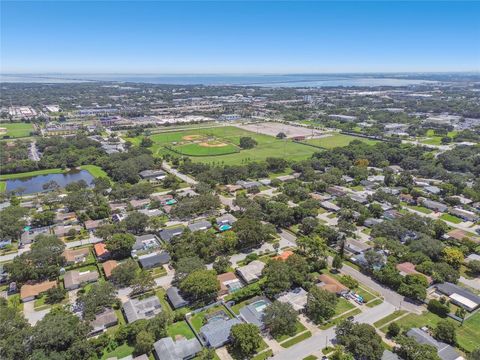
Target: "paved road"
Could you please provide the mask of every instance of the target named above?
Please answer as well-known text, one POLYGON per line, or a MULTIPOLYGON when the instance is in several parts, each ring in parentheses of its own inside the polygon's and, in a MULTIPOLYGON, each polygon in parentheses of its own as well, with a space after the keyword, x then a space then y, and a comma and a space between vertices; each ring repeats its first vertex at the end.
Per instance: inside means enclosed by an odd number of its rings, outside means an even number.
MULTIPOLYGON (((311 354, 319 352, 321 349, 332 345, 332 340, 335 339, 335 326, 326 330, 321 330, 315 333, 309 338, 289 348, 283 350, 271 358, 277 360, 281 360, 302 359, 311 354)), ((354 317, 356 322, 373 324, 375 322, 381 319, 394 311, 395 307, 391 304, 385 302, 375 307, 369 308, 362 313, 354 317)))
POLYGON ((162 168, 169 173, 170 173, 176 176, 182 180, 190 185, 194 185, 197 184, 197 181, 190 177, 186 175, 171 167, 168 163, 164 162, 162 164, 162 168))
POLYGON ((31 142, 29 154, 29 158, 34 161, 40 161, 40 156, 38 150, 36 146, 36 141, 34 140, 31 142))

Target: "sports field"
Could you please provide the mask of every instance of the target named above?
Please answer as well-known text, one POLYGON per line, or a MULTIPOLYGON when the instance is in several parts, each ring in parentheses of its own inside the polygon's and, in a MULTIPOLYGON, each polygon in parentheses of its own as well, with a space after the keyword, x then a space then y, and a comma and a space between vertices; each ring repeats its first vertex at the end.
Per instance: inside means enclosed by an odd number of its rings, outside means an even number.
POLYGON ((30 132, 34 131, 33 125, 30 123, 0 123, 0 138, 1 138, 6 135, 10 137, 11 138, 15 138, 26 137, 30 136, 30 132))
MULTIPOLYGON (((167 153, 177 154, 181 153, 192 156, 193 162, 214 163, 212 162, 232 165, 237 165, 255 161, 262 161, 269 157, 280 157, 290 160, 299 160, 306 159, 319 150, 312 147, 286 140, 281 140, 269 135, 259 134, 232 126, 224 126, 226 127, 202 128, 192 130, 158 133, 150 136, 154 143, 150 149, 157 155, 161 155, 167 153), (245 136, 249 136, 256 140, 258 145, 252 149, 248 149, 244 150, 239 148, 240 138, 245 136), (168 147, 172 147, 174 151, 169 150, 168 147), (205 146, 205 142, 210 146, 205 146)), ((140 144, 141 136, 133 138, 126 138, 136 145, 140 144)))
POLYGON ((378 142, 378 141, 365 138, 341 134, 332 134, 331 136, 327 136, 320 138, 309 139, 302 141, 305 143, 321 147, 327 149, 331 149, 337 147, 341 147, 349 145, 350 142, 354 140, 359 140, 369 145, 372 145, 378 142))

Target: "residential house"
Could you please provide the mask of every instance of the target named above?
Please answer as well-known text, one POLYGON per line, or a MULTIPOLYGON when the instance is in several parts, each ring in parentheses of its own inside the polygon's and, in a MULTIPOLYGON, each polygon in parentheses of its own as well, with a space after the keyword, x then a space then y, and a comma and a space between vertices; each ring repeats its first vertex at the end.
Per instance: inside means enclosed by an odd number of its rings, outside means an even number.
POLYGON ((425 207, 431 210, 438 212, 446 212, 448 208, 448 206, 442 203, 423 198, 419 198, 418 201, 425 207))
POLYGON ((138 258, 140 265, 143 269, 149 269, 162 266, 163 264, 167 264, 170 260, 170 256, 168 252, 164 251, 153 253, 152 253, 140 256, 138 258))
POLYGON ((432 194, 437 195, 441 193, 441 189, 439 187, 435 186, 426 186, 422 189, 428 193, 432 194))
POLYGON ((285 250, 287 251, 284 251, 279 255, 273 258, 276 260, 280 260, 284 261, 288 259, 292 254, 293 256, 293 251, 289 250, 285 250))
POLYGON ((205 341, 206 345, 212 348, 218 348, 228 343, 230 339, 230 331, 233 326, 242 323, 239 319, 235 318, 231 318, 227 319, 224 317, 218 316, 220 317, 211 318, 207 323, 200 328, 200 334, 201 338, 205 341))
POLYGON ((265 326, 263 322, 263 316, 266 309, 272 302, 262 295, 261 297, 257 297, 251 300, 249 304, 239 309, 239 315, 245 322, 256 325, 258 327, 263 330, 265 326))
POLYGON ((118 266, 118 262, 114 260, 109 260, 102 263, 102 267, 106 278, 108 279, 111 277, 113 269, 114 269, 118 266))
POLYGON ((26 284, 21 287, 20 292, 20 297, 23 302, 27 302, 33 300, 48 290, 57 286, 57 281, 44 281, 44 282, 33 284, 26 284))
POLYGON ((58 237, 64 237, 69 236, 70 233, 73 232, 76 234, 80 232, 82 228, 80 225, 59 225, 55 227, 54 228, 54 234, 58 237))
POLYGON ((216 222, 217 226, 226 225, 233 225, 237 220, 237 218, 231 214, 230 213, 226 213, 226 214, 216 218, 216 222))
POLYGON ((82 285, 88 283, 95 282, 98 280, 99 276, 98 272, 90 270, 91 271, 85 271, 81 272, 77 270, 72 270, 65 273, 64 278, 64 286, 66 290, 73 290, 78 288, 82 285))
POLYGON ((257 260, 255 260, 244 266, 238 267, 236 270, 236 272, 244 282, 248 284, 256 281, 261 277, 263 268, 265 267, 265 263, 261 261, 257 260))
POLYGON ((399 218, 403 216, 399 211, 392 209, 390 210, 384 211, 383 216, 384 219, 389 220, 394 220, 399 218))
POLYGON ((261 186, 261 185, 262 184, 257 181, 246 181, 240 180, 235 183, 243 188, 247 190, 253 188, 257 187, 257 188, 261 186))
POLYGON ((139 236, 135 236, 135 242, 132 248, 132 256, 136 255, 136 253, 142 251, 146 251, 158 248, 160 247, 160 243, 157 237, 153 234, 147 234, 139 236))
POLYGON ((126 217, 126 215, 121 213, 116 213, 118 214, 113 214, 111 218, 113 223, 117 224, 124 220, 126 217))
POLYGON ((399 271, 402 276, 411 275, 421 274, 422 275, 426 278, 430 285, 433 281, 431 277, 423 274, 417 271, 414 264, 410 262, 404 262, 396 265, 396 269, 399 271))
POLYGON ((334 278, 326 274, 321 274, 318 278, 320 282, 316 284, 316 286, 325 290, 331 293, 333 293, 339 295, 348 292, 348 288, 344 285, 334 278))
POLYGON ((279 301, 285 303, 289 303, 295 310, 299 312, 303 311, 307 303, 308 292, 304 290, 304 289, 300 287, 284 293, 280 295, 277 299, 279 301))
POLYGON ((344 196, 347 194, 348 190, 345 188, 338 186, 331 186, 326 189, 326 192, 333 196, 340 196, 338 197, 344 196))
POLYGON ((189 305, 189 301, 184 298, 181 294, 180 290, 177 287, 173 286, 169 288, 168 288, 166 292, 167 298, 170 303, 174 309, 178 309, 189 305))
POLYGON ((138 212, 148 216, 149 217, 159 216, 163 215, 164 212, 162 210, 158 209, 139 209, 138 212))
POLYGON ((124 313, 128 323, 131 323, 137 320, 142 319, 149 319, 160 313, 162 309, 160 302, 157 296, 152 296, 141 300, 139 299, 131 299, 124 303, 123 308, 124 313))
POLYGON ((66 265, 69 265, 81 263, 85 262, 87 258, 90 254, 90 250, 87 246, 83 248, 73 249, 65 249, 62 255, 65 259, 66 263, 66 265))
POLYGON ((371 228, 375 226, 376 225, 381 224, 379 223, 383 222, 383 219, 369 218, 368 218, 364 221, 363 225, 366 227, 371 228))
POLYGON ((145 180, 147 180, 151 182, 158 182, 164 179, 167 175, 164 171, 160 170, 144 170, 139 173, 140 177, 145 180))
POLYGON ((452 215, 459 217, 465 221, 468 221, 475 222, 479 220, 479 216, 477 213, 459 208, 454 207, 456 208, 450 208, 449 213, 452 215))
POLYGON ((405 334, 409 337, 413 338, 420 344, 424 344, 433 346, 437 349, 437 353, 441 360, 462 360, 464 359, 460 353, 451 346, 445 343, 438 341, 431 336, 426 330, 417 328, 412 328, 405 334))
POLYGON ((170 337, 166 337, 161 339, 154 343, 154 351, 155 359, 160 360, 187 360, 192 359, 201 351, 202 347, 199 341, 195 337, 191 339, 184 339, 174 340, 170 337))
POLYGON ((323 201, 321 202, 320 203, 321 207, 327 210, 327 211, 338 212, 341 208, 335 204, 329 201, 323 201))
POLYGON ((408 194, 401 193, 399 196, 400 201, 402 201, 408 204, 412 205, 416 203, 416 201, 413 197, 412 195, 408 194))
POLYGON ((150 199, 133 199, 128 203, 135 209, 145 209, 150 203, 150 199))
POLYGON ((350 238, 346 240, 345 245, 345 250, 346 250, 351 253, 357 255, 362 253, 371 249, 371 246, 363 242, 362 242, 350 238))
POLYGON ((105 243, 102 242, 94 244, 94 248, 95 254, 98 260, 99 259, 100 261, 104 261, 110 257, 110 253, 106 248, 106 247, 105 243))
POLYGON ((10 239, 2 239, 4 240, 0 240, 0 249, 3 249, 8 247, 12 245, 12 240, 10 239))
POLYGON ((206 220, 201 220, 190 224, 187 226, 190 231, 194 232, 198 231, 202 231, 210 229, 212 226, 210 222, 206 220))
POLYGON ((62 212, 57 212, 55 216, 54 222, 57 224, 59 223, 66 224, 72 224, 77 222, 78 220, 75 212, 66 212, 68 213, 62 212))
POLYGON ((226 295, 235 291, 239 289, 243 286, 241 282, 233 272, 228 272, 223 274, 217 275, 217 278, 220 284, 220 289, 218 293, 219 298, 220 297, 226 295))
POLYGON ((450 302, 458 306, 462 307, 466 310, 470 312, 475 310, 480 307, 480 296, 473 293, 469 290, 461 287, 452 283, 445 282, 447 283, 436 284, 435 288, 438 294, 449 296, 450 302))
POLYGON ((93 328, 89 335, 96 335, 105 331, 109 327, 114 326, 118 324, 118 319, 114 310, 109 308, 96 315, 94 320, 90 321, 90 324, 93 328))
POLYGON ((181 235, 184 231, 186 229, 182 226, 178 226, 178 227, 167 228, 162 230, 159 234, 161 239, 166 242, 169 243, 170 243, 173 237, 181 235))
POLYGON ((468 239, 478 243, 480 242, 479 238, 473 234, 468 232, 461 229, 456 229, 449 231, 446 235, 447 238, 451 238, 457 240, 457 241, 461 241, 464 239, 468 239))
POLYGON ((103 221, 101 220, 86 220, 84 224, 86 230, 91 233, 95 231, 98 227, 102 225, 103 221))

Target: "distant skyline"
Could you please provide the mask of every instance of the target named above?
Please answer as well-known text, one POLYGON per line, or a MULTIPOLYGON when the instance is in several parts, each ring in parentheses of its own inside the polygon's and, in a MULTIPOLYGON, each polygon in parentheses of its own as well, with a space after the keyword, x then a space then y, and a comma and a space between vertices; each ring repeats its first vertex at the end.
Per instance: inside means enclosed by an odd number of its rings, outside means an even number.
POLYGON ((416 2, 412 1, 344 2, 231 1, 223 2, 102 1, 94 2, 60 1, 1 1, 0 73, 100 73, 183 74, 250 74, 400 72, 480 72, 480 2, 440 1, 416 2))

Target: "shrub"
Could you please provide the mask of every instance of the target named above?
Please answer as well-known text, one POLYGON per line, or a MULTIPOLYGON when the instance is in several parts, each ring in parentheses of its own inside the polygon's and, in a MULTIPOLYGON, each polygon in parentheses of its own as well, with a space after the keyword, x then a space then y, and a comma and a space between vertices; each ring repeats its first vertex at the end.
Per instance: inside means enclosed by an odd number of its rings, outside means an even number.
POLYGON ((433 313, 434 313, 441 317, 446 317, 450 310, 448 305, 443 304, 439 301, 434 299, 431 299, 428 304, 427 309, 433 313))
POLYGON ((388 325, 387 336, 391 338, 395 337, 396 336, 400 333, 401 328, 400 327, 396 322, 393 322, 388 325))

